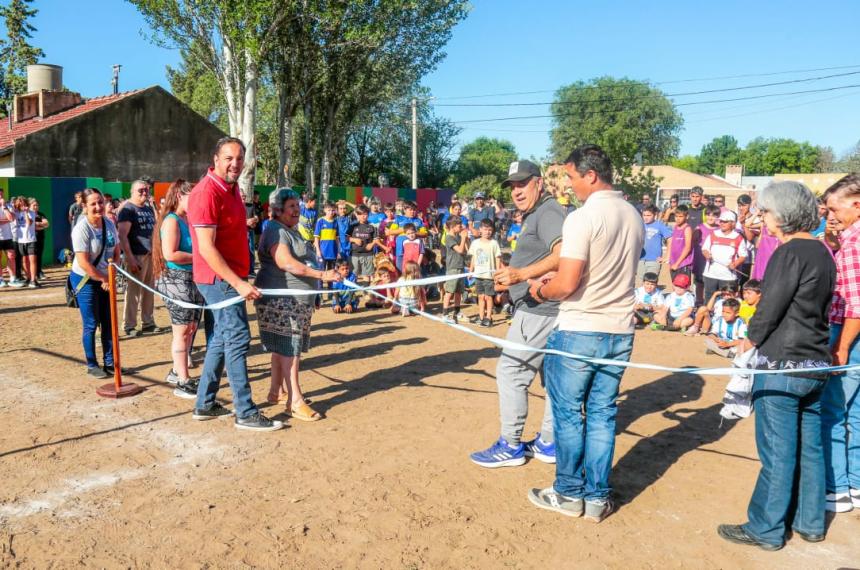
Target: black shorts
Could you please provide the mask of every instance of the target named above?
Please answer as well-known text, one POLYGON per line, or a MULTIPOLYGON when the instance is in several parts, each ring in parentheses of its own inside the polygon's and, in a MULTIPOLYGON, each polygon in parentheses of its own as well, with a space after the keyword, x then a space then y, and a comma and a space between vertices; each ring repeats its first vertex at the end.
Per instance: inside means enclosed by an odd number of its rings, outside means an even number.
POLYGON ((0 240, 0 251, 15 251, 16 249, 14 240, 9 239, 4 240, 0 240))
POLYGON ((23 256, 36 255, 36 242, 24 243, 18 242, 18 255, 23 256))
POLYGON ((494 281, 491 279, 475 278, 475 289, 476 295, 494 296, 495 292, 494 281))

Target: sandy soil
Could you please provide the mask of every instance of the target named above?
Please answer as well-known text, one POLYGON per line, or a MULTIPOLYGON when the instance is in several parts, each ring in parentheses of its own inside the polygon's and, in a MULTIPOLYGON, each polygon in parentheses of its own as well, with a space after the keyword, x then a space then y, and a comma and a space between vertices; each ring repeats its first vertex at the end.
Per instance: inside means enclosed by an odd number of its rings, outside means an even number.
MULTIPOLYGON (((498 351, 478 340, 419 318, 404 319, 378 311, 337 318, 327 309, 315 315, 312 350, 303 361, 302 384, 326 420, 310 424, 289 421, 287 430, 262 435, 234 430, 230 421, 192 422, 189 401, 176 398, 163 379, 170 367, 168 334, 122 342, 123 365, 136 369, 127 379, 147 388, 139 397, 116 401, 101 399, 83 369, 79 315, 64 306, 59 271, 54 269, 50 286, 37 291, 0 291, 0 430, 0 566, 12 568, 610 568, 831 568, 860 566, 860 513, 843 514, 832 521, 826 542, 811 545, 795 538, 780 552, 772 553, 726 544, 714 533, 717 523, 742 522, 758 469, 752 421, 721 424, 718 414, 725 379, 629 371, 623 380, 613 483, 621 508, 599 526, 534 508, 525 497, 529 487, 550 485, 555 469, 536 461, 515 469, 485 470, 471 464, 467 454, 490 444, 499 435, 494 372, 498 351)), ((646 330, 637 334, 633 359, 670 365, 717 365, 721 359, 705 355, 700 340, 646 330)), ((249 364, 255 399, 264 401, 268 386, 268 356, 255 345, 249 364)), ((527 433, 537 430, 544 391, 535 384, 527 433)), ((158 322, 169 322, 164 308, 157 310, 158 322)), ((506 326, 498 324, 490 333, 503 336, 506 326)), ((231 403, 225 380, 221 401, 231 403)), ((270 415, 283 415, 277 405, 266 409, 270 415)))

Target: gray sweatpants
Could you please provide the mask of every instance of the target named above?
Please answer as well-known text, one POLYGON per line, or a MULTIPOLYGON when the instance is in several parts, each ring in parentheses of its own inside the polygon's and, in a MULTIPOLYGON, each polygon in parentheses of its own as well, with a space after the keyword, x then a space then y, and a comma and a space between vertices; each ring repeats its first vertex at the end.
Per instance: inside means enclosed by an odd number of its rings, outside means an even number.
MULTIPOLYGON (((540 353, 503 350, 497 364, 496 375, 499 395, 501 430, 501 435, 512 445, 519 445, 528 413, 528 389, 537 374, 541 369, 544 355, 540 353)), ((545 348, 547 340, 556 320, 554 316, 542 316, 519 310, 514 315, 506 339, 510 341, 538 348, 545 348)), ((541 439, 546 442, 554 442, 553 429, 553 419, 548 393, 545 398, 545 408, 541 431, 541 439)))

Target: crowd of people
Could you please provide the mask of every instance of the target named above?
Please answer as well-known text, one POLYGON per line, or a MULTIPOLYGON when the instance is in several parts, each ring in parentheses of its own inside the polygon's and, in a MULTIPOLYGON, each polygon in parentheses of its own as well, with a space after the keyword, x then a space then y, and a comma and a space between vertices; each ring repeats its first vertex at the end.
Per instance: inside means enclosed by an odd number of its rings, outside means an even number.
POLYGON ((42 268, 42 259, 45 243, 45 232, 50 225, 48 220, 43 213, 39 211, 39 202, 35 198, 22 196, 13 197, 7 202, 0 191, 0 262, 5 255, 5 267, 0 264, 0 288, 19 288, 23 287, 36 288, 40 287, 40 280, 44 279, 42 268))
MULTIPOLYGON (((135 181, 130 199, 116 206, 93 188, 82 192, 72 235, 74 259, 70 280, 83 321, 83 342, 89 374, 100 377, 114 372, 109 334, 102 334, 102 367, 95 351, 96 329, 109 330, 106 271, 109 262, 123 263, 131 275, 174 300, 203 305, 234 301, 216 310, 189 309, 166 300, 172 328, 173 366, 167 378, 178 396, 195 400, 192 417, 198 421, 233 415, 236 428, 259 431, 279 430, 283 424, 262 414, 251 396, 246 360, 252 337, 245 300, 255 302, 261 344, 271 356, 270 403, 284 402, 289 417, 307 422, 322 419, 302 393, 299 377, 301 355, 309 350, 313 312, 326 306, 339 315, 376 307, 409 316, 439 299, 445 322, 458 323, 467 297, 475 296, 477 326, 493 326, 495 311, 510 309, 507 341, 537 349, 555 349, 549 353, 503 349, 496 367, 501 435, 490 447, 471 453, 470 460, 484 468, 513 467, 533 458, 556 465, 554 484, 529 490, 528 499, 538 507, 599 522, 614 511, 610 481, 618 392, 637 327, 704 336, 704 350, 730 358, 755 351, 752 367, 772 372, 755 376, 752 394, 756 416, 756 438, 762 468, 744 525, 720 525, 719 534, 728 540, 774 550, 782 547, 789 529, 806 541, 824 540, 824 511, 844 512, 860 505, 860 373, 830 374, 827 366, 860 363, 860 177, 849 174, 818 199, 802 184, 780 181, 753 195, 741 195, 731 210, 720 195, 710 200, 693 187, 688 206, 673 198, 662 212, 646 197, 634 204, 613 187, 613 168, 604 150, 592 145, 576 148, 560 166, 579 208, 563 203, 545 184, 539 166, 525 159, 512 163, 502 187, 509 189, 514 209, 477 193, 471 203, 454 197, 446 209, 433 204, 422 212, 408 199, 385 205, 370 197, 362 203, 324 202, 287 188, 275 190, 266 202, 241 194, 237 182, 244 165, 244 145, 234 138, 219 140, 210 168, 196 185, 177 179, 156 209, 148 180, 135 181), (540 431, 530 440, 522 436, 528 413, 528 389, 540 371, 547 393, 540 431), (191 348, 200 322, 204 324, 206 350, 200 379, 190 378, 191 348), (225 369, 233 396, 232 411, 214 399, 225 369), (437 273, 453 277, 438 288, 409 283, 437 273), (384 284, 379 296, 356 293, 351 284, 384 284), (261 289, 305 290, 313 293, 289 296, 263 296, 261 289), (600 365, 559 355, 560 351, 611 361, 600 365)), ((130 280, 122 326, 127 337, 161 331, 152 318, 152 293, 130 280)))

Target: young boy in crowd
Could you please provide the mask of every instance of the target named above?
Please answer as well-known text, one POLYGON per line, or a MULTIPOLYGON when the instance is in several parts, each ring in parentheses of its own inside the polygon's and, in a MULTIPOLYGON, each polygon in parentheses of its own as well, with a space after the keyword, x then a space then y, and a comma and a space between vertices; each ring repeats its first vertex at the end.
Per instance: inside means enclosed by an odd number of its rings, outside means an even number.
POLYGON ((706 299, 722 286, 735 284, 737 280, 736 268, 744 264, 749 255, 745 238, 735 230, 736 218, 734 212, 728 210, 719 214, 718 223, 719 227, 703 240, 701 248, 706 264, 702 273, 704 280, 704 294, 706 299))
POLYGON ((323 208, 324 214, 323 218, 318 219, 314 231, 314 244, 320 269, 325 270, 334 269, 338 254, 338 230, 335 215, 336 210, 333 202, 327 201, 323 208))
POLYGON ((397 235, 392 230, 396 228, 396 223, 395 210, 393 204, 387 203, 384 208, 384 213, 385 217, 380 223, 379 230, 379 234, 388 248, 388 256, 391 261, 395 261, 396 241, 397 235))
POLYGON ((369 223, 369 212, 367 207, 362 204, 355 208, 356 222, 350 225, 347 234, 352 246, 351 267, 359 282, 368 283, 374 271, 374 258, 377 248, 387 251, 387 247, 378 236, 376 227, 369 223))
POLYGON ((643 276, 643 282, 641 286, 635 290, 634 318, 636 319, 637 325, 643 326, 652 322, 655 310, 663 306, 665 302, 662 294, 659 290, 657 285, 658 281, 658 275, 654 272, 646 272, 643 276))
POLYGON ((674 330, 684 329, 692 325, 694 320, 692 314, 695 304, 695 298, 689 290, 691 278, 685 274, 677 274, 673 280, 673 291, 665 297, 665 304, 654 311, 654 322, 651 326, 653 330, 661 330, 665 329, 674 330))
MULTIPOLYGON (((446 235, 444 243, 446 254, 446 275, 453 275, 462 274, 465 270, 465 257, 468 250, 468 237, 469 233, 465 228, 460 215, 449 217, 445 224, 446 235)), ((447 281, 444 283, 443 316, 446 322, 456 323, 459 317, 465 283, 463 278, 447 281)))
POLYGON ((693 229, 687 221, 688 215, 688 209, 686 205, 680 205, 674 210, 675 226, 668 243, 670 276, 673 280, 679 274, 692 275, 693 251, 693 229))
MULTIPOLYGON (((334 292, 332 296, 332 305, 334 313, 345 313, 350 314, 358 310, 359 299, 357 293, 354 289, 343 282, 332 282, 332 289, 334 292)), ((337 262, 335 268, 343 279, 355 283, 356 279, 355 274, 351 272, 349 260, 341 258, 337 262)))
POLYGON ((306 242, 314 242, 315 230, 318 213, 316 207, 316 196, 312 193, 306 195, 304 200, 301 204, 300 209, 300 216, 298 225, 300 234, 306 242))
POLYGON ((523 215, 521 210, 515 210, 512 217, 513 221, 508 230, 505 240, 510 247, 513 253, 516 249, 517 239, 522 230, 522 219, 523 215))
POLYGON ((705 340, 706 352, 711 352, 727 358, 734 358, 736 347, 742 343, 747 334, 747 327, 744 321, 738 315, 741 303, 735 298, 729 298, 722 303, 722 315, 715 317, 710 333, 705 340))
POLYGON ((378 231, 380 228, 380 224, 386 219, 386 215, 382 210, 380 199, 373 197, 370 201, 370 213, 369 211, 367 222, 374 226, 378 231))
POLYGON ((644 281, 644 274, 651 273, 659 275, 660 271, 660 264, 663 260, 663 246, 665 241, 672 237, 672 230, 658 219, 659 210, 653 204, 643 208, 642 216, 645 227, 645 240, 637 271, 637 279, 644 281))
POLYGON ((706 305, 698 308, 695 315, 694 324, 684 333, 688 336, 693 336, 702 332, 706 332, 710 330, 713 321, 722 314, 722 309, 724 301, 729 299, 733 299, 737 297, 737 291, 735 285, 725 285, 715 292, 710 297, 706 305))
POLYGON ((416 226, 412 222, 404 224, 404 235, 399 237, 397 247, 399 252, 397 258, 396 264, 398 271, 402 274, 406 263, 411 261, 416 263, 420 267, 423 261, 424 249, 423 239, 419 239, 416 226))
POLYGON ((352 205, 344 200, 339 200, 336 205, 337 211, 336 224, 337 222, 338 252, 340 257, 344 259, 349 259, 352 252, 352 245, 348 233, 350 227, 353 222, 353 218, 350 212, 352 205))
POLYGON ((742 289, 742 295, 743 299, 740 305, 739 316, 743 319, 745 323, 749 323, 756 311, 757 306, 761 298, 761 282, 758 280, 751 279, 745 282, 742 289))
POLYGON ((480 222, 480 238, 472 242, 468 250, 471 257, 470 271, 475 273, 476 291, 479 309, 478 322, 482 327, 492 327, 492 320, 493 298, 495 294, 495 288, 493 280, 493 274, 500 264, 501 260, 501 251, 497 241, 492 238, 494 230, 494 222, 489 219, 485 219, 480 222))

